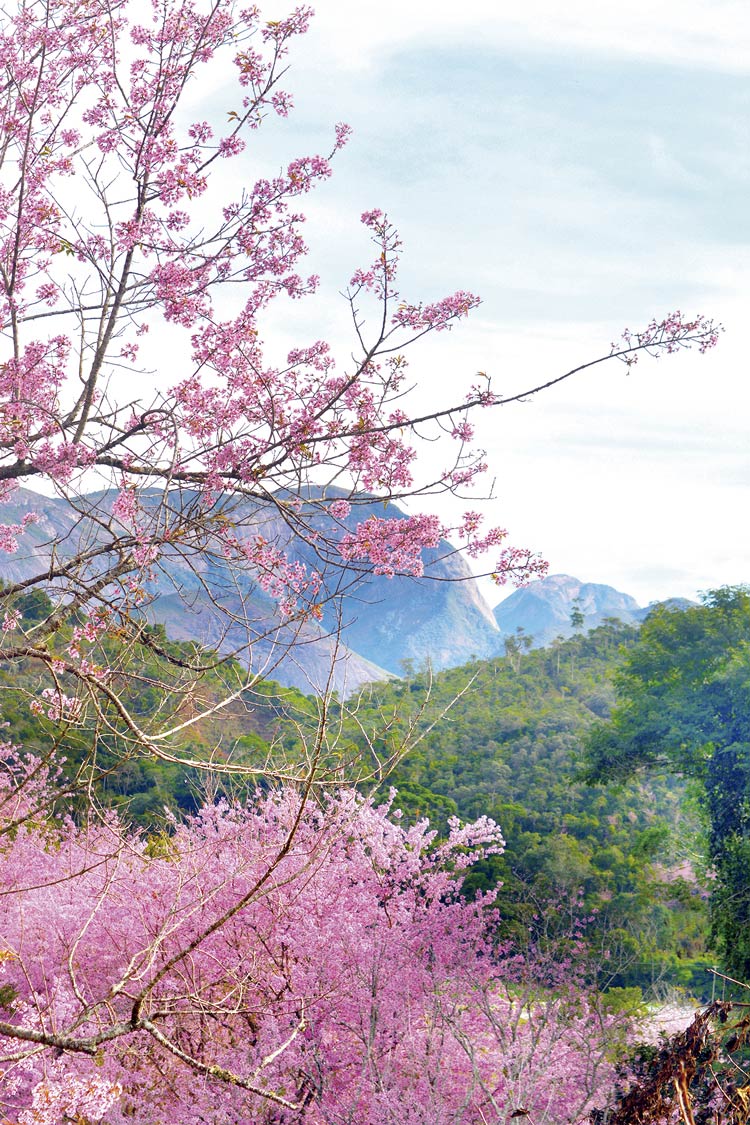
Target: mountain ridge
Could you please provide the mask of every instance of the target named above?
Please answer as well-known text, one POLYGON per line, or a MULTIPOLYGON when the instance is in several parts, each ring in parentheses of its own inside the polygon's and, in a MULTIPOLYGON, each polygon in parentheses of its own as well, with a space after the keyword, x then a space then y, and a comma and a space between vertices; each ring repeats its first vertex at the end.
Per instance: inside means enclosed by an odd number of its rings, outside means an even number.
MULTIPOLYGON (((534 647, 595 627, 611 616, 636 625, 650 612, 629 595, 601 583, 584 582, 567 574, 549 575, 515 591, 492 609, 482 594, 463 556, 446 540, 424 553, 425 577, 361 575, 341 601, 342 611, 337 615, 334 602, 323 603, 322 620, 291 625, 278 618, 274 600, 244 573, 234 572, 229 564, 213 552, 164 550, 144 614, 151 623, 164 624, 172 640, 193 639, 227 653, 248 650, 244 660, 258 673, 305 692, 319 692, 332 687, 347 696, 366 683, 400 676, 406 668, 429 664, 435 671, 502 654, 507 639, 521 631, 534 647), (249 648, 245 624, 250 612, 259 624, 249 648), (570 618, 574 611, 584 619, 575 626, 570 618)), ((110 520, 115 492, 97 492, 79 497, 75 506, 59 497, 46 497, 20 487, 2 507, 5 521, 19 523, 30 510, 40 517, 23 532, 16 553, 0 556, 0 577, 9 582, 23 581, 50 568, 52 560, 73 554, 81 542, 97 540, 96 520, 110 520)), ((345 531, 372 515, 407 518, 398 505, 362 496, 342 524, 345 531)), ((246 526, 267 528, 270 537, 281 534, 275 514, 250 501, 237 508, 246 526)), ((288 558, 312 569, 321 565, 311 545, 290 540, 288 558)), ((322 577, 332 591, 340 580, 341 569, 330 565, 322 577)), ((184 493, 179 502, 190 503, 192 494, 184 493)), ((140 495, 147 502, 149 489, 140 495)))
POLYGON ((500 629, 506 637, 520 630, 531 639, 532 647, 542 647, 559 637, 567 638, 578 632, 585 632, 606 622, 608 618, 615 618, 626 624, 640 624, 656 605, 668 604, 678 608, 685 608, 696 603, 683 598, 672 598, 650 603, 643 608, 632 596, 605 584, 582 581, 567 574, 554 574, 533 582, 509 595, 494 608, 494 615, 500 629))

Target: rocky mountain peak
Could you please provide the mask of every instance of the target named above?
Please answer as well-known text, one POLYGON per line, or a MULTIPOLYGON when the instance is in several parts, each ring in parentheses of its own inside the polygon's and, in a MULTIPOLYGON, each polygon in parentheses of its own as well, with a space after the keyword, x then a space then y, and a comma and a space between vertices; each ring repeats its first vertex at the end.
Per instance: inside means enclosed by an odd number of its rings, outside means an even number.
POLYGON ((567 637, 578 631, 585 632, 599 625, 608 617, 616 618, 627 624, 639 623, 649 610, 640 607, 633 597, 605 584, 585 582, 569 575, 555 574, 531 583, 526 587, 511 594, 496 606, 494 613, 498 625, 504 635, 512 634, 519 628, 532 637, 535 645, 544 645, 558 636, 567 637), (570 618, 576 610, 583 615, 583 624, 575 628, 570 618))

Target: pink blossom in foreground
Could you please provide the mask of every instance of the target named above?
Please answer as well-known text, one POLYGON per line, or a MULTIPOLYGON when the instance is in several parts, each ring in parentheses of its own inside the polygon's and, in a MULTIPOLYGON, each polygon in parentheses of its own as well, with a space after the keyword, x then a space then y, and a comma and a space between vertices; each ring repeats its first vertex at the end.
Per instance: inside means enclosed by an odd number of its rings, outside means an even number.
POLYGON ((615 1028, 591 1010, 578 990, 573 1001, 527 991, 525 959, 493 952, 491 895, 468 903, 459 896, 456 874, 504 845, 498 827, 486 818, 465 827, 454 821, 447 842, 440 844, 425 822, 408 829, 351 791, 303 807, 295 790, 267 794, 248 805, 211 805, 158 842, 129 832, 111 815, 77 826, 67 818, 44 824, 22 817, 43 798, 44 776, 5 745, 0 795, 6 823, 18 823, 0 850, 4 908, 0 934, 0 985, 13 999, 0 1015, 0 1050, 5 1074, 0 1103, 6 1117, 30 1125, 76 1115, 113 1125, 179 1121, 185 1125, 294 1121, 338 1125, 356 1119, 372 1124, 483 1125, 527 1106, 537 1125, 572 1123, 607 1094, 614 1077, 605 1049, 615 1028))
POLYGON ((373 573, 390 577, 401 574, 419 577, 424 573, 422 551, 439 545, 442 527, 437 516, 415 516, 404 519, 385 519, 371 517, 358 524, 355 533, 346 533, 339 545, 340 554, 348 562, 366 560, 372 567, 373 573))

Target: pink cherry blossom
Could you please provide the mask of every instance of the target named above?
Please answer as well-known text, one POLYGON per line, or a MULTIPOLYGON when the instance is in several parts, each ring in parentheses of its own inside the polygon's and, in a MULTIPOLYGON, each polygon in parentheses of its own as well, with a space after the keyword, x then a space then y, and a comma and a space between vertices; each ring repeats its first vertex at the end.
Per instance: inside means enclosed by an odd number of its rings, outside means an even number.
POLYGON ((405 829, 389 814, 398 795, 381 807, 348 790, 312 803, 293 789, 268 793, 251 803, 208 805, 155 848, 110 815, 77 825, 65 816, 47 825, 23 817, 44 797, 45 772, 6 743, 0 750, 0 799, 17 826, 0 853, 4 897, 0 981, 13 1002, 0 1016, 0 1051, 7 1067, 0 1102, 5 1115, 18 1122, 54 1122, 75 1114, 114 1125, 177 1121, 192 1124, 296 1119, 315 1125, 340 1125, 357 1117, 373 1125, 390 1125, 406 1118, 415 1125, 484 1125, 526 1107, 540 1125, 578 1122, 610 1093, 615 1075, 606 1051, 626 1033, 624 1025, 595 1010, 571 958, 493 948, 493 895, 468 901, 460 896, 460 872, 504 847, 499 827, 485 817, 470 826, 453 821, 443 844, 425 822, 405 829), (545 994, 545 977, 574 986, 545 994))

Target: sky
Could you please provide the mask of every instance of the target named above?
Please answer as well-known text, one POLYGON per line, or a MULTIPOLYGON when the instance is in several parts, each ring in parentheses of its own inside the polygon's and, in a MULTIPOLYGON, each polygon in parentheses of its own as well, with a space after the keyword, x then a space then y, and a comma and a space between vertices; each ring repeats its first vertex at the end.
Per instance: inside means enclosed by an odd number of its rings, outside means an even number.
MULTIPOLYGON (((398 224, 404 243, 403 286, 409 299, 434 299, 462 287, 482 295, 482 307, 454 332, 436 337, 411 354, 411 371, 428 402, 462 392, 479 370, 490 373, 495 390, 510 396, 607 351, 612 340, 676 309, 721 320, 727 331, 713 353, 642 360, 634 369, 607 363, 523 404, 482 413, 477 436, 486 451, 495 495, 483 505, 488 523, 507 527, 510 543, 540 551, 554 572, 609 584, 630 593, 641 603, 750 580, 750 386, 747 376, 750 150, 750 13, 744 0, 617 0, 466 0, 462 5, 435 0, 320 0, 310 33, 296 44, 286 85, 295 95, 295 113, 257 133, 258 164, 328 148, 335 121, 352 125, 353 139, 336 160, 335 174, 306 205, 311 266, 321 275, 321 292, 293 325, 347 348, 346 310, 338 293, 369 252, 359 213, 380 206, 398 224)), ((280 308, 269 328, 282 338, 291 331, 288 312, 280 308)), ((283 14, 283 7, 265 4, 264 19, 283 14)), ((443 502, 437 509, 450 519, 456 510, 443 502)), ((506 592, 486 590, 493 605, 506 592)))

